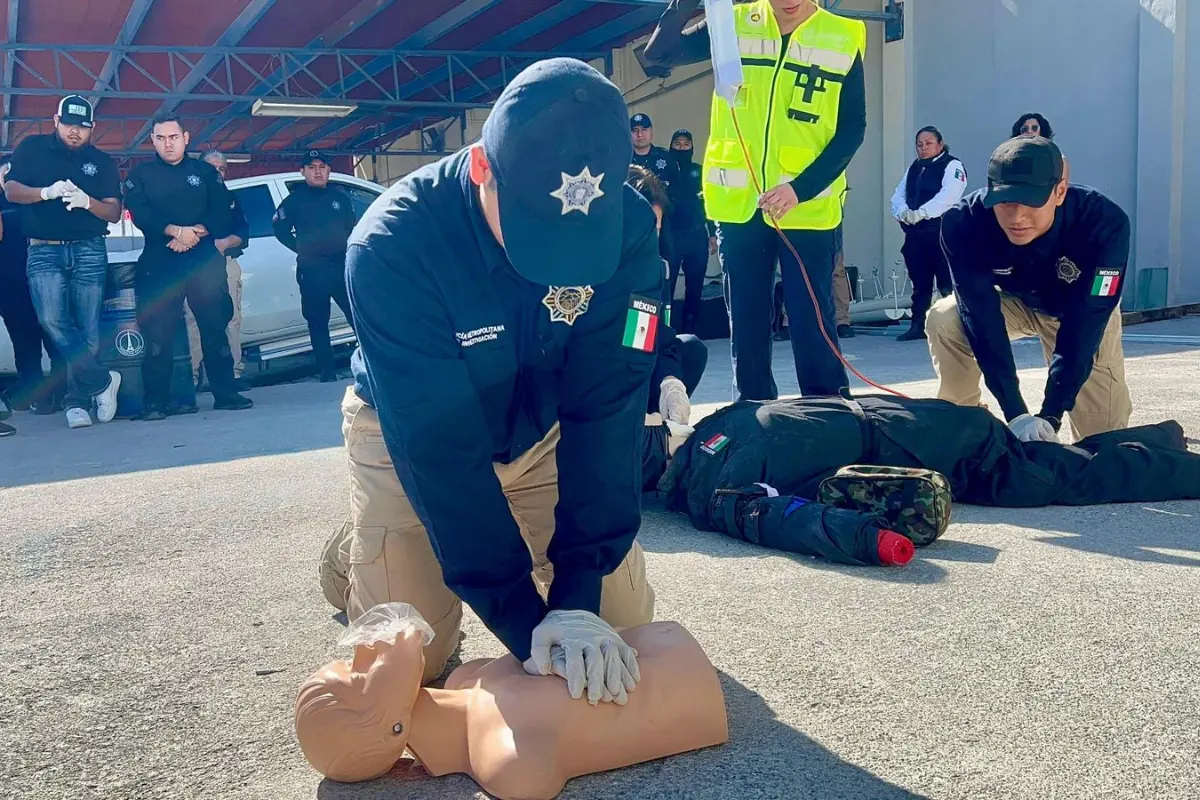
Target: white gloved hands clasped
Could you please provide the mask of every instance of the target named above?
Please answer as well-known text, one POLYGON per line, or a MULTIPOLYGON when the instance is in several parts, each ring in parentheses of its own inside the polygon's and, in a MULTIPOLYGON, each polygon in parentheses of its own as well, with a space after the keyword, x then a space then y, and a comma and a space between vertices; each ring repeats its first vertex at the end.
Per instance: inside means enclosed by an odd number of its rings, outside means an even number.
POLYGON ((907 209, 900 214, 900 220, 907 224, 914 225, 928 218, 928 213, 922 209, 907 209))
POLYGON ((73 183, 67 182, 71 184, 69 190, 61 198, 68 211, 79 209, 87 210, 90 206, 90 197, 85 191, 77 187, 73 183))
POLYGON ((40 194, 43 200, 59 199, 65 197, 74 187, 70 181, 60 180, 49 186, 42 188, 40 194))
POLYGON ((661 382, 660 389, 659 408, 660 412, 666 420, 683 425, 689 425, 691 408, 685 385, 680 379, 673 377, 668 377, 661 382))
POLYGON ((526 672, 532 675, 557 675, 565 679, 572 698, 579 699, 586 693, 588 701, 592 706, 602 701, 626 705, 629 694, 640 680, 640 671, 636 662, 637 652, 625 642, 615 630, 598 616, 584 610, 557 610, 549 612, 532 633, 531 657, 522 664, 526 672))
POLYGON ((1058 436, 1050 422, 1043 418, 1026 413, 1012 420, 1009 424, 1009 428, 1018 439, 1023 442, 1041 441, 1050 442, 1058 442, 1058 436))

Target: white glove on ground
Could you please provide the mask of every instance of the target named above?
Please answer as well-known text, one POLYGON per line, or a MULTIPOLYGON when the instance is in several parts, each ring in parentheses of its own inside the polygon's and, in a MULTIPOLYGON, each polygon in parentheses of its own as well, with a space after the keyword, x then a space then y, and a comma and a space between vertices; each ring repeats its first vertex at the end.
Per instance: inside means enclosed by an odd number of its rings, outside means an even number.
POLYGON ((565 679, 572 698, 580 699, 586 690, 588 702, 593 705, 603 701, 625 705, 628 701, 628 691, 632 691, 641 677, 636 658, 637 652, 623 641, 617 632, 597 615, 581 610, 558 610, 549 612, 532 633, 531 656, 523 665, 526 672, 533 675, 557 675, 565 679))
POLYGON ((40 194, 43 200, 59 199, 64 197, 74 186, 68 181, 60 180, 49 186, 42 188, 40 194))
POLYGON ((1037 441, 1058 442, 1058 436, 1052 425, 1043 418, 1026 413, 1016 418, 1009 423, 1009 428, 1020 441, 1025 442, 1037 441))
POLYGON ((90 198, 87 193, 72 184, 66 194, 62 196, 62 200, 67 210, 86 209, 90 208, 90 198))
POLYGON ((659 409, 666 420, 684 425, 688 425, 690 421, 690 403, 684 383, 680 379, 673 377, 668 377, 662 381, 660 388, 659 409))

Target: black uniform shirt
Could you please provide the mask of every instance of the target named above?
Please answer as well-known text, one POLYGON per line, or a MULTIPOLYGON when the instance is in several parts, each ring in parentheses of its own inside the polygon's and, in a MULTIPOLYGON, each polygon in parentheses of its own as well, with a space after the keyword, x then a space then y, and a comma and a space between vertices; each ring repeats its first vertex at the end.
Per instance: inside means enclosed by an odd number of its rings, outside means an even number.
POLYGON ((1013 355, 1002 313, 999 291, 1017 298, 1032 309, 1061 320, 1040 415, 1057 420, 1074 407, 1077 394, 1089 376, 1103 332, 1120 298, 1130 250, 1130 223, 1127 214, 1105 195, 1090 187, 1070 185, 1050 231, 1024 247, 1011 244, 997 222, 994 212, 983 205, 986 188, 969 194, 942 217, 941 237, 954 282, 959 310, 966 334, 987 384, 1009 421, 1029 411, 1020 393, 1013 355))
POLYGON ((298 267, 314 264, 335 263, 339 269, 343 269, 348 240, 356 222, 351 202, 345 193, 335 187, 317 188, 305 184, 295 187, 279 206, 273 220, 273 227, 276 238, 287 247, 297 253, 298 267))
POLYGON ((125 184, 126 189, 125 202, 135 224, 145 236, 145 246, 138 262, 144 268, 179 264, 219 257, 213 241, 230 233, 230 194, 214 167, 201 159, 186 157, 177 164, 171 165, 159 158, 139 164, 131 170, 125 184), (190 226, 203 224, 210 233, 188 252, 178 254, 166 247, 171 238, 163 232, 168 225, 190 226))
MULTIPOLYGON (((94 199, 102 201, 121 197, 120 180, 114 160, 106 153, 89 144, 75 149, 67 147, 56 133, 30 136, 22 140, 12 156, 12 167, 7 179, 34 188, 45 188, 60 180, 69 180, 94 199)), ((109 224, 87 209, 68 210, 60 198, 21 205, 25 235, 31 238, 64 241, 78 241, 107 235, 109 224)))
MULTIPOLYGON (((360 346, 353 358, 357 392, 378 411, 384 440, 407 496, 427 530, 447 586, 468 604, 516 657, 528 658, 531 633, 548 610, 530 581, 531 559, 494 470, 494 462, 511 462, 540 442, 558 421, 562 435, 556 450, 558 498, 554 535, 547 554, 556 568, 547 607, 598 611, 602 579, 625 559, 640 524, 640 454, 649 380, 655 364, 654 341, 627 345, 639 322, 660 323, 663 274, 651 206, 630 187, 623 184, 625 225, 622 263, 609 282, 591 287, 548 287, 527 282, 514 271, 484 219, 465 150, 406 176, 371 206, 351 237, 345 273, 360 346), (582 298, 588 305, 569 325, 561 311, 582 298)), ((547 253, 547 257, 570 259, 571 253, 547 253)))
POLYGON ((632 163, 647 169, 656 175, 674 203, 674 187, 679 175, 679 170, 675 160, 669 151, 660 147, 652 146, 646 155, 633 154, 632 163))

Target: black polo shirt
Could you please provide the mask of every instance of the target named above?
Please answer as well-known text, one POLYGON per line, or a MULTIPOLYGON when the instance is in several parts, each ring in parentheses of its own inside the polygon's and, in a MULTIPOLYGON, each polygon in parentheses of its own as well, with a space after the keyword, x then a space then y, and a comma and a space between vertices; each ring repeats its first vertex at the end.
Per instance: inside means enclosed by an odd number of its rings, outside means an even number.
POLYGON ((343 271, 348 238, 355 227, 356 221, 350 199, 342 189, 329 185, 319 188, 303 184, 295 187, 279 206, 273 219, 273 230, 277 239, 287 247, 297 253, 297 264, 300 269, 314 265, 331 265, 339 271, 343 271))
POLYGON ((213 166, 203 160, 186 156, 177 164, 171 165, 156 156, 153 160, 138 164, 130 173, 125 183, 125 202, 135 225, 144 233, 145 245, 138 264, 144 268, 190 263, 220 257, 213 241, 238 230, 232 218, 232 199, 219 174, 213 166), (194 248, 180 255, 167 247, 171 238, 163 232, 168 225, 190 226, 203 224, 209 232, 194 248))
MULTIPOLYGON (((625 227, 622 263, 608 283, 587 287, 549 287, 530 283, 516 273, 488 227, 470 178, 468 150, 407 175, 372 205, 351 235, 345 273, 360 346, 353 359, 357 392, 377 409, 384 439, 405 492, 427 530, 447 586, 468 604, 516 657, 528 658, 532 631, 549 609, 599 610, 601 582, 627 555, 640 525, 640 463, 643 424, 655 354, 653 331, 661 321, 664 267, 659 255, 653 210, 635 190, 624 184, 625 227), (548 554, 556 570, 546 605, 530 581, 531 559, 494 470, 494 462, 512 462, 541 440, 559 422, 556 526, 548 554)), ((571 259, 571 252, 547 253, 546 258, 571 259)))
POLYGON ((1130 251, 1130 221, 1125 211, 1096 189, 1071 184, 1048 232, 1026 246, 1012 245, 997 222, 994 211, 983 206, 986 188, 969 194, 941 218, 941 241, 952 273, 960 316, 968 339, 987 384, 1009 421, 1028 412, 1019 388, 1014 359, 1001 309, 1000 293, 1014 296, 1031 309, 1061 320, 1040 415, 1058 420, 1075 406, 1076 395, 1091 373, 1093 360, 1107 324, 1121 297, 1130 251))
MULTIPOLYGON (((12 156, 12 167, 7 179, 37 189, 45 188, 60 180, 70 180, 94 199, 102 201, 121 197, 120 181, 115 162, 108 154, 89 144, 79 148, 70 148, 64 144, 58 134, 54 133, 30 136, 22 140, 12 156)), ((40 239, 74 241, 107 236, 109 224, 88 210, 78 209, 68 211, 61 198, 21 205, 26 237, 40 239)))

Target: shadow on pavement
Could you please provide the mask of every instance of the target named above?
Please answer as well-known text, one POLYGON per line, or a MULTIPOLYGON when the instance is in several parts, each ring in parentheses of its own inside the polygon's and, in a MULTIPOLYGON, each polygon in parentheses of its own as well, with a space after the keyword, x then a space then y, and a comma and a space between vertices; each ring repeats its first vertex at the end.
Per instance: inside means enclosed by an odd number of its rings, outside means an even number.
MULTIPOLYGON (((560 797, 564 800, 598 798, 605 800, 659 798, 704 798, 749 800, 753 798, 869 798, 873 800, 918 800, 924 796, 904 790, 841 758, 802 733, 782 723, 760 695, 724 673, 719 673, 727 707, 730 741, 724 745, 611 772, 571 780, 560 797)), ((373 800, 432 797, 468 800, 482 796, 476 784, 464 776, 431 779, 419 769, 402 766, 381 780, 352 785, 323 780, 317 788, 318 800, 373 800)))
POLYGON ((1192 501, 1161 503, 1137 503, 1083 507, 1056 507, 1040 509, 1001 509, 972 507, 971 523, 1008 525, 1045 532, 1033 541, 1083 552, 1106 555, 1141 562, 1200 567, 1200 503, 1192 501), (1197 553, 1195 557, 1161 552, 1156 549, 1197 553))

